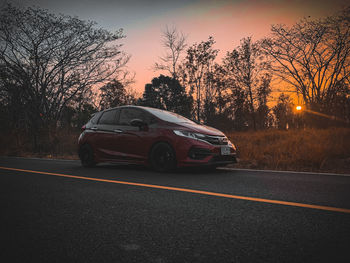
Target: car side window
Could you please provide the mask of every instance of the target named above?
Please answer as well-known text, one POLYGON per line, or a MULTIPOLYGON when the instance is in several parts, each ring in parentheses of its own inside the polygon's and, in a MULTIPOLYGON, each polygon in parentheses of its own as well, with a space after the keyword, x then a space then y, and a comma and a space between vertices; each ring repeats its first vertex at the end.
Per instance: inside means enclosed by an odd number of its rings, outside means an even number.
POLYGON ((110 125, 114 125, 117 124, 117 110, 109 110, 104 112, 99 120, 98 124, 110 125))
POLYGON ((148 124, 152 123, 151 122, 151 116, 145 112, 141 110, 132 108, 123 108, 125 109, 121 109, 119 120, 119 125, 131 126, 130 125, 131 120, 136 119, 140 119, 148 124))

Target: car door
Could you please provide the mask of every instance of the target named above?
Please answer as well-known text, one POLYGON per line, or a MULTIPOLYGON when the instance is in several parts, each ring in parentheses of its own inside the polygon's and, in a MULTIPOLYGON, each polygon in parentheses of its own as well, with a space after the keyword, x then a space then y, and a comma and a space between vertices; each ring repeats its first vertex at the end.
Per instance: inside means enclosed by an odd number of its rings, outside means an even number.
POLYGON ((153 140, 155 135, 155 129, 153 128, 155 124, 155 120, 150 114, 143 110, 137 108, 127 107, 121 109, 120 113, 118 129, 122 131, 120 135, 121 139, 119 143, 120 149, 123 153, 123 158, 126 160, 133 160, 133 162, 143 162, 148 156, 148 151, 153 140), (146 123, 147 123, 147 127, 144 129, 140 129, 139 127, 131 126, 130 122, 134 119, 140 119, 146 123))
POLYGON ((101 117, 100 117, 95 129, 96 134, 95 138, 94 147, 100 157, 105 160, 111 160, 118 159, 121 154, 119 142, 120 142, 120 131, 117 124, 118 119, 120 110, 118 109, 114 109, 103 112, 101 117))

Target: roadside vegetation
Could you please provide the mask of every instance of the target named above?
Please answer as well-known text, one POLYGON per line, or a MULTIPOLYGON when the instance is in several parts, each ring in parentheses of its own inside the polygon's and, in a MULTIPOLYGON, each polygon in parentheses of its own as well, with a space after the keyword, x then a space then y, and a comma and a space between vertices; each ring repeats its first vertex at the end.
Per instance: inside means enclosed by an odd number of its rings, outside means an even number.
MULTIPOLYGON (((232 166, 238 168, 301 171, 342 173, 350 174, 350 128, 340 128, 320 129, 306 128, 308 129, 280 130, 275 129, 260 131, 238 132, 232 132, 227 134, 237 147, 239 156, 239 163, 232 166)), ((77 150, 77 141, 81 130, 73 129, 69 130, 63 129, 51 133, 47 140, 41 148, 40 152, 33 153, 32 149, 31 140, 25 136, 27 135, 16 132, 0 137, 0 156, 17 156, 62 159, 78 159, 77 150)))
POLYGON ((331 172, 340 173, 350 173, 350 129, 342 128, 316 129, 308 128, 307 129, 289 130, 268 130, 252 132, 233 132, 227 135, 236 145, 238 149, 240 162, 235 167, 255 169, 289 170, 294 171, 331 172))
POLYGON ((39 8, 18 8, 9 4, 0 9, 0 155, 52 157, 57 158, 76 158, 76 148, 80 127, 88 121, 92 113, 112 107, 131 104, 154 107, 175 112, 206 125, 215 127, 226 132, 239 148, 241 161, 238 167, 253 168, 342 172, 349 172, 350 145, 350 6, 330 16, 317 19, 305 18, 290 26, 282 25, 272 25, 270 35, 256 41, 250 36, 243 38, 238 46, 234 46, 219 60, 214 38, 210 35, 207 40, 196 43, 188 43, 184 34, 175 28, 167 28, 162 32, 161 40, 165 53, 154 64, 154 69, 160 73, 150 78, 141 96, 137 96, 133 86, 133 75, 127 67, 130 56, 123 51, 122 39, 126 37, 122 29, 112 32, 98 27, 97 23, 61 14, 56 15, 39 8), (302 110, 296 111, 296 100, 302 110))

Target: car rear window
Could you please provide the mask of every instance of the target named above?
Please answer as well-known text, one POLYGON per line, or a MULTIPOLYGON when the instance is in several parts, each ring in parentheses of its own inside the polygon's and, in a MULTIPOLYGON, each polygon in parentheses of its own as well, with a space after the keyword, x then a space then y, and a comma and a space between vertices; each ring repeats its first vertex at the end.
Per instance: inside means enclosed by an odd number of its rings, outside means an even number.
POLYGON ((116 110, 114 110, 104 111, 98 123, 99 124, 101 124, 112 125, 117 123, 116 112, 116 110))

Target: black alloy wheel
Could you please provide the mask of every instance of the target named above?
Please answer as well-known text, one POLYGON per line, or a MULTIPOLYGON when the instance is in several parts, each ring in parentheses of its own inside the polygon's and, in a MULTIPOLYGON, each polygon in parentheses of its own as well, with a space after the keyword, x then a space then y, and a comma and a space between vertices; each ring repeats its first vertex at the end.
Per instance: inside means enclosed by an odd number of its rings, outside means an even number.
POLYGON ((164 142, 160 142, 153 147, 151 151, 150 158, 150 162, 153 169, 158 172, 167 172, 175 169, 176 167, 176 158, 175 153, 173 149, 169 144, 164 142))
POLYGON ((79 157, 81 161, 82 166, 85 167, 93 167, 97 164, 96 163, 94 159, 94 155, 93 150, 91 146, 87 144, 83 144, 85 145, 82 145, 79 151, 79 157))

